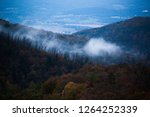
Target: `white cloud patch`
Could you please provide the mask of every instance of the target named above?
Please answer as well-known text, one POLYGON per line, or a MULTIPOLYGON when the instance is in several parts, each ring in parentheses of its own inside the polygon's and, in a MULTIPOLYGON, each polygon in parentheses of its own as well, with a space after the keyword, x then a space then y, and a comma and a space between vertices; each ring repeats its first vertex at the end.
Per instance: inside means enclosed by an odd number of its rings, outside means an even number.
POLYGON ((113 4, 113 8, 116 10, 124 10, 128 8, 122 4, 113 4))
POLYGON ((121 51, 120 47, 115 44, 110 43, 101 38, 102 39, 92 39, 88 41, 90 42, 86 42, 88 43, 84 46, 83 50, 86 52, 87 55, 92 56, 103 56, 108 54, 109 55, 113 55, 119 52, 121 52, 121 51))
POLYGON ((121 19, 123 17, 119 16, 111 16, 112 19, 121 19))
POLYGON ((87 27, 92 28, 101 27, 105 25, 103 24, 96 24, 92 23, 94 24, 90 23, 92 24, 64 24, 67 26, 74 26, 87 27))
POLYGON ((65 27, 64 27, 60 25, 56 25, 52 24, 53 25, 31 25, 31 27, 33 27, 37 29, 42 29, 56 33, 69 34, 77 32, 78 31, 73 28, 65 27))
POLYGON ((18 10, 18 8, 8 7, 9 8, 4 8, 7 10, 18 10))
POLYGON ((99 22, 97 18, 95 17, 93 17, 85 15, 79 15, 69 14, 67 15, 59 15, 53 16, 51 17, 51 21, 59 22, 60 23, 61 22, 69 24, 69 23, 74 24, 72 23, 76 24, 74 23, 78 24, 80 23, 84 24, 89 23, 87 24, 92 23, 98 23, 99 22))
POLYGON ((142 10, 143 13, 148 13, 150 11, 148 10, 142 10))
POLYGON ((120 20, 125 19, 129 19, 129 17, 116 16, 112 16, 109 18, 116 19, 122 19, 120 20))

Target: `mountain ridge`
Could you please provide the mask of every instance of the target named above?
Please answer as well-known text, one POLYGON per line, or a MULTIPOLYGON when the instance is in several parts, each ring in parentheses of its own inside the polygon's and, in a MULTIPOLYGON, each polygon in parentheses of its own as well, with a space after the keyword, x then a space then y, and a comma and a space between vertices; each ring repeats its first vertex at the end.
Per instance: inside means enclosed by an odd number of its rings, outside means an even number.
POLYGON ((85 30, 75 33, 73 34, 76 35, 81 36, 89 38, 98 38, 102 37, 103 38, 107 41, 118 44, 126 47, 123 48, 130 48, 143 52, 150 52, 150 38, 149 40, 150 34, 150 17, 134 17, 134 18, 119 22, 111 24, 104 26, 105 27, 91 29, 85 30))

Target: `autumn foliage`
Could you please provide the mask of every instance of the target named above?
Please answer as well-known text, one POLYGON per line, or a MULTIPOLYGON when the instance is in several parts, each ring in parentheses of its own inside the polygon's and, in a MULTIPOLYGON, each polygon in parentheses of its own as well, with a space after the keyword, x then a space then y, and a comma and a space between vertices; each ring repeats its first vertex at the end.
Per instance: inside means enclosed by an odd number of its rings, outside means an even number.
POLYGON ((139 63, 133 64, 104 65, 87 62, 89 61, 82 58, 73 60, 68 59, 65 55, 59 55, 54 52, 46 52, 42 50, 44 49, 37 47, 39 46, 33 47, 29 42, 24 39, 21 40, 15 37, 13 38, 9 35, 3 34, 5 33, 0 33, 0 95, 0 99, 97 99, 150 99, 150 67, 147 65, 139 63))

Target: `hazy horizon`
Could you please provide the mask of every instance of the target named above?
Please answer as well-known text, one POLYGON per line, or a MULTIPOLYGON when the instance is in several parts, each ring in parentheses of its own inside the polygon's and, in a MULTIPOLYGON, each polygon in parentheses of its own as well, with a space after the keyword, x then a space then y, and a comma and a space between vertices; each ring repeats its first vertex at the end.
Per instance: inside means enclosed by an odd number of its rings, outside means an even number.
POLYGON ((48 0, 31 0, 33 1, 27 0, 16 0, 12 1, 8 0, 1 0, 0 3, 0 18, 3 19, 16 23, 20 23, 25 25, 30 26, 41 29, 43 29, 59 33, 66 33, 68 34, 76 32, 85 29, 100 27, 104 25, 123 20, 133 17, 138 16, 150 16, 150 1, 146 0, 131 0, 133 1, 128 0, 124 1, 120 0, 111 0, 107 1, 103 0, 82 0, 78 1, 74 0, 54 0, 56 1, 48 0))

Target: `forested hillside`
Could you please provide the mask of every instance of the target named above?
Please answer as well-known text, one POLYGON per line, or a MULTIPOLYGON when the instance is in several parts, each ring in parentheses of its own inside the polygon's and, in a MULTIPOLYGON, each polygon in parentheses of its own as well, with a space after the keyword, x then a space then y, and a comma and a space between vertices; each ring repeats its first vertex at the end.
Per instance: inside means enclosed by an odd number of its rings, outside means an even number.
POLYGON ((33 45, 25 39, 20 39, 16 37, 12 37, 11 35, 1 32, 0 35, 0 93, 0 99, 150 99, 150 70, 149 66, 141 64, 128 64, 106 65, 96 64, 89 62, 87 58, 76 57, 73 59, 69 59, 68 55, 59 55, 54 52, 45 52, 41 47, 33 45))
POLYGON ((0 37, 0 86, 0 92, 1 90, 0 98, 11 98, 18 98, 15 96, 21 94, 21 91, 29 87, 31 83, 40 84, 44 82, 44 81, 48 79, 48 77, 55 76, 59 76, 66 73, 74 72, 78 71, 79 67, 80 69, 84 63, 87 62, 87 59, 83 59, 79 60, 75 58, 71 60, 69 58, 66 54, 61 56, 56 53, 54 51, 50 53, 45 52, 41 47, 34 45, 34 46, 28 41, 24 38, 25 39, 20 39, 16 37, 13 37, 8 34, 0 32, 0 37))
POLYGON ((84 37, 93 38, 103 38, 107 41, 114 43, 115 43, 120 46, 124 48, 124 50, 131 50, 133 51, 142 53, 146 55, 146 54, 150 54, 150 17, 134 17, 134 18, 119 22, 111 24, 108 25, 100 28, 96 28, 87 30, 85 30, 75 33, 75 35, 84 36, 84 37))

